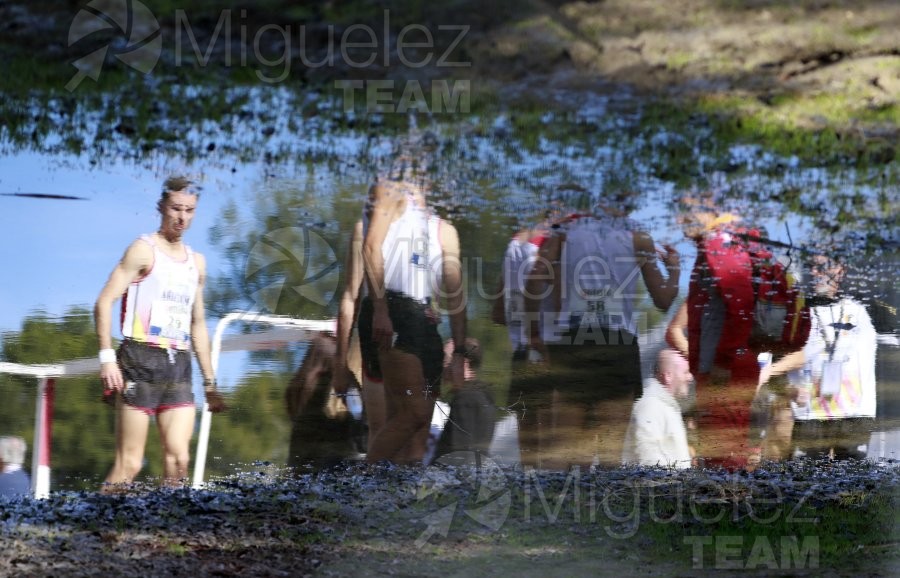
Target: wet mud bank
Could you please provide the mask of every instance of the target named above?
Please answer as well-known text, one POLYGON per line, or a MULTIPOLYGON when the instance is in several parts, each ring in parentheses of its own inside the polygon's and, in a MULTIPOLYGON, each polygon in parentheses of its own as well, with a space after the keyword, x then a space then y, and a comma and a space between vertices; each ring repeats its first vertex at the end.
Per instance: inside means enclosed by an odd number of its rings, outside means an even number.
MULTIPOLYGON (((147 0, 143 42, 154 44, 147 62, 137 61, 129 37, 109 24, 109 30, 81 34, 72 27, 86 16, 79 4, 0 2, 0 50, 9 66, 3 115, 7 118, 6 139, 38 145, 55 124, 77 146, 78 109, 86 105, 102 112, 103 141, 129 138, 138 150, 153 148, 153 135, 165 140, 166 131, 182 132, 210 120, 227 125, 228 114, 244 102, 227 98, 227 88, 256 86, 262 98, 276 97, 275 86, 300 95, 296 112, 304 116, 319 114, 310 93, 340 99, 342 108, 395 112, 411 108, 451 120, 460 113, 460 97, 471 111, 578 110, 595 94, 624 95, 631 108, 659 109, 652 120, 677 130, 697 123, 712 122, 715 138, 754 143, 819 164, 884 166, 896 159, 899 120, 900 57, 894 36, 900 13, 897 3, 805 0, 788 5, 766 1, 720 2, 709 0, 572 2, 530 0, 524 3, 501 0, 429 6, 407 0, 378 3, 353 2, 339 7, 290 6, 274 0, 226 10, 201 0, 183 5, 147 0), (82 57, 107 47, 101 58, 87 61, 82 57), (130 101, 137 92, 154 106, 130 101), (203 86, 212 87, 219 98, 204 95, 203 86)), ((387 114, 387 124, 405 124, 405 114, 387 114)), ((211 143, 200 141, 190 153, 205 154, 211 143)))
POLYGON ((247 473, 210 483, 202 491, 135 488, 123 494, 59 493, 40 501, 27 500, 3 504, 1 544, 6 555, 0 565, 1 575, 32 576, 42 575, 95 576, 137 571, 151 575, 229 576, 382 575, 398 572, 433 577, 490 566, 492 575, 534 575, 538 571, 577 576, 596 575, 598 566, 630 575, 639 559, 649 576, 716 575, 739 569, 758 575, 789 573, 793 575, 878 576, 896 567, 898 530, 894 513, 900 498, 900 473, 896 463, 800 462, 769 464, 751 473, 703 470, 630 469, 557 472, 486 467, 436 465, 426 468, 350 465, 325 472, 277 471, 264 464, 247 465, 247 473))

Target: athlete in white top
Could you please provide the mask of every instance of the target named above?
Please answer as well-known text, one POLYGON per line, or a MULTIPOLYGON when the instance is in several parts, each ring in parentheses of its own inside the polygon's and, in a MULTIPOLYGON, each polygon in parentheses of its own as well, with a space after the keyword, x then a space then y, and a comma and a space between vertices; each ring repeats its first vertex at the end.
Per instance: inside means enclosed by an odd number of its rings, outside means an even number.
MULTIPOLYGON (((526 310, 533 315, 539 311, 539 296, 546 294, 548 285, 559 294, 558 332, 574 332, 571 340, 577 340, 582 331, 599 328, 636 334, 633 304, 636 299, 635 287, 638 277, 642 278, 655 306, 666 312, 677 295, 680 268, 678 253, 670 245, 658 253, 650 234, 638 230, 625 219, 604 216, 574 215, 557 227, 548 240, 542 244, 534 266, 526 284, 526 310), (668 277, 664 279, 654 258, 657 254, 667 269, 668 277)), ((534 325, 531 329, 532 344, 542 349, 543 337, 534 325)))
POLYGON ((190 361, 188 347, 189 340, 204 377, 206 399, 212 412, 222 411, 226 407, 216 388, 204 311, 203 288, 206 271, 205 260, 201 254, 191 251, 181 240, 194 218, 198 197, 191 187, 191 181, 183 177, 171 177, 164 183, 162 195, 157 205, 161 218, 159 231, 132 243, 109 277, 96 302, 95 318, 100 350, 101 376, 106 391, 115 397, 118 418, 115 462, 106 479, 109 484, 131 483, 141 469, 150 416, 155 414, 164 452, 164 483, 171 485, 183 482, 188 476, 190 442, 196 410, 190 388, 190 361), (110 314, 113 302, 123 296, 123 334, 126 338, 118 353, 112 347, 110 314))
POLYGON ((185 256, 176 258, 166 253, 152 235, 142 235, 139 240, 150 246, 153 252, 152 267, 142 277, 129 285, 125 295, 121 301, 123 337, 165 349, 186 350, 190 348, 190 324, 192 309, 199 282, 199 275, 194 254, 189 246, 184 245, 185 256))
MULTIPOLYGON (((529 341, 525 321, 525 286, 526 280, 537 257, 540 245, 546 238, 549 230, 537 228, 520 230, 509 242, 503 258, 501 278, 492 309, 492 320, 496 323, 507 326, 508 334, 512 348, 514 361, 522 361, 526 358, 529 341)), ((545 299, 544 304, 549 303, 549 299, 545 299)))
MULTIPOLYGON (((400 463, 420 462, 424 453, 442 368, 442 342, 436 330, 436 314, 432 309, 432 295, 440 294, 444 297, 450 319, 452 337, 456 343, 465 343, 465 307, 458 236, 455 227, 444 221, 435 221, 429 216, 419 187, 408 181, 381 181, 372 186, 372 217, 365 230, 363 248, 364 268, 368 295, 362 306, 359 325, 365 371, 383 375, 388 414, 384 427, 374 434, 368 458, 371 463, 385 459, 400 463)), ((453 386, 462 387, 464 346, 455 353, 453 363, 459 365, 458 378, 453 386)))

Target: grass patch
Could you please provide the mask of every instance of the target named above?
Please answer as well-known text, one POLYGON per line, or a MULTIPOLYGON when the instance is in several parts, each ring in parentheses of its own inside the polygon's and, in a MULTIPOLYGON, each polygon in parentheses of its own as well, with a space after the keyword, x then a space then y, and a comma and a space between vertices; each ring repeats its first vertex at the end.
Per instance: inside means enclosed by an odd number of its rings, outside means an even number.
POLYGON ((897 122, 900 112, 896 105, 889 105, 876 109, 866 108, 854 110, 850 101, 838 96, 821 95, 813 98, 786 95, 773 98, 768 105, 758 101, 731 96, 708 96, 685 108, 675 109, 669 102, 660 102, 652 106, 648 120, 658 119, 677 130, 689 130, 700 115, 712 128, 711 137, 721 144, 737 143, 756 144, 784 158, 796 157, 807 166, 855 166, 861 168, 884 166, 897 178, 896 171, 889 170, 896 153, 896 144, 884 138, 869 135, 864 127, 868 124, 874 131, 878 125, 897 122))
MULTIPOLYGON (((175 17, 159 17, 169 47, 150 77, 135 73, 113 57, 104 65, 97 83, 87 77, 72 94, 64 88, 76 73, 71 63, 80 44, 48 56, 47 47, 13 37, 0 37, 0 45, 7 67, 0 113, 7 121, 1 135, 14 146, 40 149, 45 140, 53 140, 55 149, 79 153, 103 147, 139 156, 152 148, 177 146, 187 149, 174 152, 192 158, 203 155, 209 142, 186 143, 183 136, 208 123, 218 124, 225 136, 248 101, 234 102, 234 93, 255 91, 257 103, 272 93, 288 93, 298 103, 294 110, 305 116, 319 113, 305 95, 313 91, 332 101, 332 111, 346 106, 344 93, 334 85, 334 78, 356 78, 360 71, 325 67, 312 70, 300 65, 296 53, 286 81, 272 85, 261 81, 260 75, 271 79, 283 73, 282 65, 266 66, 253 60, 244 67, 239 54, 231 54, 231 66, 227 66, 224 39, 220 37, 208 65, 187 62, 194 57, 190 48, 179 66, 170 50, 175 17), (94 128, 85 115, 103 120, 94 128)), ((884 167, 896 159, 896 136, 876 137, 873 132, 900 124, 900 108, 891 101, 868 104, 850 86, 834 92, 766 96, 763 103, 756 94, 722 96, 711 92, 696 101, 642 98, 631 105, 644 111, 639 127, 620 127, 629 138, 664 131, 685 135, 686 141, 722 147, 734 143, 757 144, 783 157, 796 157, 809 166, 884 167)), ((540 91, 522 91, 522 96, 510 96, 491 74, 489 53, 480 77, 470 77, 471 91, 456 101, 454 111, 433 94, 423 76, 420 86, 429 115, 447 125, 479 117, 484 132, 497 114, 508 114, 516 140, 509 145, 536 153, 543 138, 555 143, 579 143, 589 148, 598 129, 594 123, 568 122, 578 107, 550 103, 540 91)), ((384 17, 381 10, 364 1, 343 4, 339 15, 330 7, 284 10, 281 1, 269 0, 255 4, 246 20, 238 17, 231 25, 246 24, 251 33, 264 23, 373 23, 384 17)), ((357 90, 353 116, 334 112, 334 127, 351 130, 363 125, 376 132, 405 131, 404 94, 418 96, 412 85, 399 77, 392 88, 383 91, 389 106, 380 115, 367 114, 365 90, 357 90)), ((510 3, 502 0, 487 7, 474 28, 481 34, 500 24, 529 29, 539 23, 552 29, 553 38, 575 38, 563 24, 532 7, 515 11, 510 3)), ((397 30, 408 22, 435 23, 458 22, 458 12, 414 0, 390 1, 391 26, 397 30)), ((691 150, 677 147, 649 160, 660 178, 684 183, 696 178, 696 161, 691 150)), ((211 33, 222 8, 208 0, 197 0, 185 8, 198 32, 211 33)), ((677 71, 694 65, 701 56, 678 50, 668 55, 667 68, 677 71)), ((146 3, 153 13, 166 16, 182 6, 167 0, 154 0, 146 3)), ((73 14, 56 12, 58 29, 53 34, 63 39, 73 14)), ((705 56, 711 72, 724 72, 729 63, 705 56)), ((442 33, 435 43, 436 55, 456 36, 442 33)), ((468 61, 466 43, 461 43, 450 60, 468 61)), ((457 80, 473 73, 473 69, 452 69, 457 80)), ((237 154, 247 156, 249 146, 231 145, 237 154)), ((859 34, 870 34, 874 24, 856 28, 859 34)), ((280 54, 275 44, 262 51, 272 56, 280 54)), ((288 155, 288 151, 272 151, 273 160, 288 155)), ((276 123, 262 112, 258 123, 276 123)), ((639 17, 652 21, 656 14, 653 10, 639 17)), ((365 74, 377 78, 382 73, 367 70, 365 74)), ((897 170, 892 170, 888 181, 895 182, 897 170)), ((210 40, 197 38, 203 47, 210 40)))
MULTIPOLYGON (((646 563, 680 560, 697 568, 767 568, 771 569, 836 568, 850 566, 862 550, 881 549, 897 542, 900 535, 895 512, 900 503, 896 478, 885 485, 880 476, 895 477, 895 473, 880 472, 867 465, 852 466, 855 478, 829 479, 828 465, 806 464, 752 474, 729 474, 715 471, 623 476, 548 477, 535 476, 513 503, 519 506, 509 517, 527 522, 504 526, 508 542, 523 546, 577 541, 580 535, 600 536, 640 553, 646 563)), ((840 465, 832 473, 846 476, 849 470, 840 465)))

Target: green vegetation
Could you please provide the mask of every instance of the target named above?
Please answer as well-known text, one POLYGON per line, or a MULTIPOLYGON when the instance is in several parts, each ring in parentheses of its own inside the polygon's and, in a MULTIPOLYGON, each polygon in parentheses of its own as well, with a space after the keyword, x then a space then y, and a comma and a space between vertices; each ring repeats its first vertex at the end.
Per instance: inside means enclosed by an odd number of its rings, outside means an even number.
POLYGON ((896 154, 896 146, 887 138, 864 128, 867 124, 873 127, 880 123, 897 123, 900 119, 900 108, 893 103, 877 109, 862 108, 842 95, 790 96, 776 97, 770 104, 733 97, 712 96, 699 101, 697 111, 708 116, 715 124, 714 133, 721 142, 737 142, 756 143, 784 157, 796 156, 808 165, 875 167, 884 167, 895 180, 898 176, 891 166, 896 154), (820 126, 811 126, 817 117, 820 126))
MULTIPOLYGON (((97 377, 76 377, 56 380, 51 452, 52 478, 55 487, 97 487, 111 465, 114 451, 114 415, 110 407, 101 402, 102 387, 97 377)), ((22 364, 46 364, 97 356, 97 344, 92 315, 85 309, 73 306, 59 319, 37 313, 25 319, 20 332, 3 334, 1 360, 22 364)), ((0 406, 0 418, 5 434, 22 436, 28 442, 29 458, 34 450, 33 440, 37 384, 36 379, 2 374, 0 378, 0 397, 5 401, 0 406)), ((153 464, 147 469, 150 476, 161 473, 161 453, 156 443, 148 445, 147 459, 153 464)))

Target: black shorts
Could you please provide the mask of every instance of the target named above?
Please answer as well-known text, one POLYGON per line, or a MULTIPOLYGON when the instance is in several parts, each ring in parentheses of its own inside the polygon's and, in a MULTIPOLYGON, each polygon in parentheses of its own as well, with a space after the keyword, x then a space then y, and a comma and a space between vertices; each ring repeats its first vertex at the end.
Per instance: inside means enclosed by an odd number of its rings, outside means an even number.
POLYGON ((588 465, 597 460, 604 466, 616 466, 621 463, 622 450, 634 402, 641 392, 640 350, 635 336, 626 332, 599 328, 594 333, 596 340, 580 341, 578 331, 571 331, 563 335, 560 341, 545 343, 550 365, 520 362, 514 363, 507 406, 516 413, 519 430, 518 440, 523 464, 554 468, 577 464, 588 465))
POLYGON ((124 340, 118 348, 117 359, 126 385, 122 395, 125 403, 151 416, 170 409, 195 405, 191 381, 192 375, 191 352, 187 350, 173 350, 156 347, 132 340, 124 340))
POLYGON ((628 332, 601 328, 596 333, 599 343, 594 342, 578 344, 576 330, 562 334, 560 342, 547 342, 546 346, 551 362, 550 367, 536 366, 521 360, 515 360, 508 402, 510 406, 530 402, 533 407, 549 406, 555 391, 565 395, 568 401, 590 407, 594 402, 606 399, 626 399, 633 401, 642 394, 642 378, 639 346, 636 337, 628 332))
MULTIPOLYGON (((438 395, 442 375, 444 354, 442 340, 437 330, 438 319, 429 305, 417 301, 400 293, 388 291, 386 295, 389 315, 396 335, 394 347, 416 356, 420 359, 429 393, 438 395)), ((374 309, 373 302, 368 296, 362 300, 358 322, 360 347, 364 374, 369 379, 378 383, 383 380, 378 353, 378 346, 372 336, 372 326, 374 309)))

